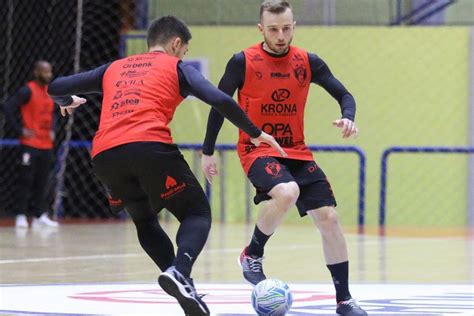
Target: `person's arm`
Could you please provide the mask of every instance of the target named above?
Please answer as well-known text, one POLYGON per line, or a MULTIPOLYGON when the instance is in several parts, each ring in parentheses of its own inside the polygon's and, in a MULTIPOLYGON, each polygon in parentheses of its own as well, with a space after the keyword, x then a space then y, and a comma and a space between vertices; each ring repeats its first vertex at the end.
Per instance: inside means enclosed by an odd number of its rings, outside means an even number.
MULTIPOLYGON (((245 58, 243 52, 240 52, 232 57, 227 64, 226 69, 219 83, 218 88, 231 97, 233 96, 236 90, 242 88, 245 76, 245 58)), ((224 118, 216 109, 212 108, 209 113, 206 134, 203 144, 203 154, 208 155, 213 155, 216 142, 219 133, 224 121, 224 118)))
POLYGON ((312 73, 311 82, 319 85, 325 89, 339 104, 341 108, 342 118, 347 118, 354 122, 355 118, 356 106, 355 100, 340 81, 333 75, 328 66, 321 58, 314 54, 308 54, 312 73))
POLYGON ((31 89, 26 86, 22 86, 18 91, 18 92, 7 100, 4 106, 5 114, 7 119, 10 123, 15 131, 16 135, 23 135, 23 125, 21 117, 19 118, 18 112, 21 106, 25 104, 30 100, 31 94, 31 89))
POLYGON ((337 78, 333 75, 328 66, 321 58, 314 54, 308 54, 312 74, 311 78, 311 82, 319 85, 325 89, 339 104, 341 109, 341 118, 333 122, 334 125, 342 129, 343 138, 346 138, 352 135, 357 135, 358 129, 354 123, 356 111, 356 103, 354 98, 337 78))
POLYGON ((235 101, 230 96, 218 89, 202 76, 200 72, 190 65, 181 64, 178 65, 178 71, 180 71, 185 79, 187 86, 185 90, 202 101, 212 106, 221 115, 230 120, 233 124, 246 133, 252 138, 257 138, 261 135, 262 131, 251 122, 243 111, 235 101))
POLYGON ((85 72, 63 77, 59 77, 49 84, 48 92, 52 97, 55 103, 56 103, 61 107, 70 106, 73 102, 72 95, 94 93, 102 92, 102 80, 105 72, 111 63, 108 63, 92 70, 85 72))
MULTIPOLYGON (((228 119, 237 127, 249 135, 253 144, 257 147, 262 142, 267 144, 274 148, 281 156, 286 157, 287 155, 272 136, 262 131, 252 123, 244 112, 236 102, 228 95, 215 87, 208 81, 195 69, 189 65, 184 65, 180 64, 178 67, 178 72, 186 80, 180 80, 180 91, 181 95, 187 95, 186 91, 213 107, 221 115, 228 119), (183 84, 188 87, 182 87, 183 84)), ((218 174, 214 162, 210 161, 208 167, 203 168, 207 181, 212 182, 212 176, 218 174)), ((205 157, 210 159, 215 158, 211 155, 203 154, 203 162, 205 157)))

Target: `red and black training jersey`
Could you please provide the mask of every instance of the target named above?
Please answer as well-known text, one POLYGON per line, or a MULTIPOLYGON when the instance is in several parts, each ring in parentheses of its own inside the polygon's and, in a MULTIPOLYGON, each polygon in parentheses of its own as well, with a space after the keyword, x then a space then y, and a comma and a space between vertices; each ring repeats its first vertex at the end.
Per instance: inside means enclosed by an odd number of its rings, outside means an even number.
POLYGON ((34 133, 32 137, 25 137, 22 135, 19 140, 21 144, 39 149, 53 149, 53 142, 51 135, 53 120, 54 102, 47 92, 48 86, 46 85, 41 85, 34 81, 30 81, 25 85, 31 91, 29 99, 25 104, 21 105, 20 110, 23 128, 30 129, 34 133))
POLYGON ((103 77, 103 97, 99 128, 93 140, 92 157, 107 149, 126 143, 142 141, 156 141, 167 143, 173 142, 168 125, 172 119, 176 109, 183 98, 180 94, 177 70, 179 59, 160 52, 153 52, 124 58, 113 62, 107 69, 103 77))
MULTIPOLYGON (((307 54, 304 50, 290 45, 289 53, 282 57, 273 57, 263 51, 262 45, 258 44, 244 50, 246 64, 244 84, 238 93, 238 101, 241 107, 251 120, 255 124, 265 132, 273 136, 286 152, 289 158, 303 160, 313 160, 312 154, 307 147, 304 140, 304 110, 310 84, 311 73, 307 54)), ((243 168, 247 172, 254 160, 262 156, 273 156, 278 154, 274 149, 264 144, 258 147, 254 146, 246 134, 239 132, 239 137, 237 149, 243 168)))
MULTIPOLYGON (((293 46, 284 55, 275 55, 265 51, 260 43, 234 55, 229 61, 219 84, 219 89, 232 96, 238 89, 239 102, 254 123, 268 133, 272 134, 283 147, 291 159, 302 160, 313 160, 304 142, 304 105, 308 91, 308 82, 317 84, 324 88, 340 105, 342 117, 354 120, 356 107, 354 99, 340 81, 336 79, 325 62, 320 57, 293 46)), ((246 172, 256 158, 262 156, 280 156, 268 147, 256 148, 240 135, 238 145, 241 162, 246 172)), ((206 135, 203 145, 203 153, 212 156, 218 133, 224 121, 217 111, 211 110, 208 121, 206 135)))
POLYGON ((127 143, 149 141, 168 143, 172 143, 171 133, 168 126, 178 105, 185 96, 192 95, 210 105, 234 124, 252 137, 258 137, 262 131, 252 123, 234 100, 226 94, 215 87, 207 80, 191 65, 183 62, 163 52, 154 51, 145 54, 130 56, 112 63, 106 64, 89 71, 55 79, 49 86, 48 92, 52 95, 55 102, 61 106, 68 106, 74 101, 70 95, 103 92, 103 98, 99 129, 96 134, 93 142, 92 155, 94 156, 103 151, 127 143))

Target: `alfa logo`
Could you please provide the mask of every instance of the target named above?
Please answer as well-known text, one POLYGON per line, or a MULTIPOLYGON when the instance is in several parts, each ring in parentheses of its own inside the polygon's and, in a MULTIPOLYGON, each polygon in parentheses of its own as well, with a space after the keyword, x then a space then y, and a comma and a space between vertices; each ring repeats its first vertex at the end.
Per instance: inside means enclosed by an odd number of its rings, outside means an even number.
POLYGON ((265 171, 269 174, 273 176, 277 176, 279 173, 281 169, 281 165, 278 163, 274 162, 270 162, 266 164, 265 171))
POLYGON ((278 89, 274 91, 273 92, 271 98, 276 102, 282 102, 289 98, 290 96, 291 95, 289 90, 285 89, 278 89))

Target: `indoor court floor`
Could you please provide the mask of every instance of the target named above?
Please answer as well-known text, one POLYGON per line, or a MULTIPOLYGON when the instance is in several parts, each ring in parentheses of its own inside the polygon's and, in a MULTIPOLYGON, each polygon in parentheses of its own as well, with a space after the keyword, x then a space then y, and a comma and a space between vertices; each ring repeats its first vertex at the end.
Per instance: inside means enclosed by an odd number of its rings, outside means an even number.
MULTIPOLYGON (((156 281, 159 271, 139 246, 133 225, 130 221, 70 224, 66 222, 56 229, 16 229, 11 226, 0 227, 0 315, 183 315, 179 305, 161 290, 156 281)), ((454 231, 387 231, 384 237, 370 231, 361 236, 350 229, 345 229, 350 257, 351 293, 371 315, 474 315, 474 254, 472 233, 454 231)), ((335 315, 334 291, 324 260, 319 233, 310 225, 284 224, 267 244, 264 266, 267 277, 280 279, 288 283, 293 293, 294 303, 288 315, 335 315)), ((237 259, 254 226, 214 223, 208 242, 192 271, 198 292, 203 293, 213 315, 255 315, 250 303, 251 286, 243 281, 237 259)), ((175 223, 164 224, 165 229, 174 237, 177 227, 175 223)))

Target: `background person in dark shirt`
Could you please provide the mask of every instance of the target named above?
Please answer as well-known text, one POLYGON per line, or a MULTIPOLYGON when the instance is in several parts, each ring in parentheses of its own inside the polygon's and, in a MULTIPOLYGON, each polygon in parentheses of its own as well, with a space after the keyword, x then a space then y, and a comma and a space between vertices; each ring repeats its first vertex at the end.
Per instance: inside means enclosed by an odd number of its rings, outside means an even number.
POLYGON ((209 315, 209 309, 197 293, 190 277, 192 268, 207 239, 211 224, 211 215, 209 203, 200 185, 172 139, 169 124, 177 107, 186 96, 192 95, 211 105, 251 137, 253 143, 265 142, 275 148, 275 153, 285 154, 273 137, 263 132, 252 123, 231 97, 216 88, 191 66, 184 66, 181 61, 187 51, 191 33, 184 23, 171 15, 154 21, 149 27, 147 38, 149 52, 124 58, 84 73, 57 79, 49 86, 49 92, 59 104, 63 115, 84 103, 85 99, 70 95, 84 93, 103 92, 100 124, 93 141, 92 152, 94 171, 110 191, 114 203, 121 202, 130 215, 136 227, 139 241, 142 247, 163 273, 158 278, 159 284, 167 293, 176 298, 187 315, 209 315), (171 240, 159 224, 157 214, 165 207, 181 222, 176 237, 177 248, 176 256, 171 240))
MULTIPOLYGON (((245 134, 240 133, 237 148, 243 169, 256 189, 255 204, 265 201, 260 211, 250 243, 242 252, 239 259, 244 278, 253 285, 265 279, 262 264, 265 245, 291 207, 296 205, 301 217, 310 214, 321 233, 326 264, 331 273, 336 291, 337 313, 344 315, 363 315, 367 314, 352 297, 349 291, 348 280, 349 269, 347 248, 336 210, 336 201, 326 175, 316 163, 304 140, 304 110, 310 84, 315 83, 321 86, 340 103, 342 117, 334 121, 333 125, 342 129, 343 139, 358 134, 358 129, 354 122, 356 106, 354 98, 332 74, 325 62, 317 56, 297 47, 291 45, 295 24, 291 7, 287 1, 265 1, 261 6, 259 28, 265 40, 248 48, 232 57, 219 84, 219 89, 232 96, 237 89, 239 103, 253 122, 264 131, 274 136, 288 154, 288 158, 281 158, 264 146, 254 147, 245 134)), ((209 117, 206 136, 203 147, 202 168, 209 181, 217 174, 216 162, 213 153, 218 133, 224 120, 217 111, 211 110, 209 117)), ((293 261, 289 266, 298 266, 293 261)))
POLYGON ((52 78, 52 68, 49 62, 40 60, 35 63, 33 69, 34 79, 28 82, 22 87, 5 103, 5 111, 8 119, 19 138, 21 146, 20 153, 19 181, 15 193, 15 228, 28 228, 27 214, 33 215, 32 227, 57 227, 58 223, 48 218, 47 213, 48 206, 46 196, 49 176, 52 169, 54 138, 54 102, 47 92, 48 85, 52 78))

